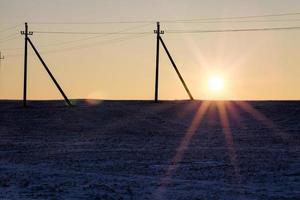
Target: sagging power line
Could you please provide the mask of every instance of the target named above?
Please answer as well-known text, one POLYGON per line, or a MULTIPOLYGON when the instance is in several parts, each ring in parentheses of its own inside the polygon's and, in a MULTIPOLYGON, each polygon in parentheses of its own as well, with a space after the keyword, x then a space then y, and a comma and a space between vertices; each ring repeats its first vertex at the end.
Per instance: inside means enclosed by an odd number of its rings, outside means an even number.
POLYGON ((245 19, 262 18, 276 17, 289 16, 295 16, 300 15, 300 12, 293 12, 291 13, 282 13, 272 14, 254 15, 242 16, 224 17, 220 17, 202 18, 187 19, 169 20, 163 20, 160 22, 168 23, 177 22, 181 22, 183 23, 188 22, 207 21, 218 20, 223 21, 221 20, 238 19, 245 19))
MULTIPOLYGON (((300 19, 276 19, 258 20, 254 20, 250 19, 252 20, 216 20, 200 21, 202 20, 196 21, 185 21, 183 22, 179 21, 175 21, 171 23, 183 23, 192 24, 192 23, 197 24, 211 24, 220 23, 224 24, 225 23, 258 23, 263 22, 261 23, 272 22, 299 22, 300 20, 300 19)), ((166 23, 168 24, 168 22, 165 22, 166 23)), ((172 22, 169 22, 170 23, 172 22)))
MULTIPOLYGON (((140 36, 131 35, 130 37, 126 36, 127 37, 122 37, 114 38, 107 40, 102 41, 94 43, 78 45, 59 49, 41 51, 40 53, 47 54, 57 53, 62 52, 68 51, 76 49, 80 49, 87 48, 98 45, 101 45, 114 44, 126 41, 131 40, 142 38, 150 35, 138 35, 140 36)), ((13 57, 19 57, 24 55, 22 54, 18 53, 20 54, 9 54, 6 56, 10 58, 13 57)), ((24 48, 17 48, 19 50, 24 48)), ((41 46, 43 46, 42 44, 41 46)), ((8 50, 7 48, 6 50, 8 50)))
MULTIPOLYGON (((50 43, 50 44, 39 45, 39 47, 59 46, 61 46, 67 44, 77 43, 79 42, 86 41, 94 39, 103 38, 107 36, 114 35, 118 35, 118 33, 128 32, 129 31, 146 27, 147 26, 152 25, 149 23, 147 24, 139 25, 132 27, 128 28, 113 32, 114 34, 100 34, 98 35, 85 38, 72 40, 61 42, 50 43)), ((15 47, 17 48, 6 48, 2 50, 5 50, 9 51, 14 50, 21 50, 24 48, 15 47)), ((103 42, 105 43, 110 41, 111 40, 107 40, 103 42)), ((124 39, 124 37, 120 38, 116 38, 119 39, 124 39)), ((14 54, 13 56, 15 56, 14 54)), ((10 55, 9 57, 11 57, 10 55)))
MULTIPOLYGON (((201 30, 169 30, 165 30, 166 33, 200 33, 219 32, 248 32, 267 31, 272 31, 291 30, 296 30, 300 29, 300 26, 292 26, 288 27, 270 27, 254 28, 234 29, 215 29, 209 30, 205 29, 201 30)), ((72 32, 54 31, 32 31, 33 33, 52 34, 67 34, 71 35, 75 34, 76 35, 94 35, 92 34, 99 35, 135 35, 152 34, 149 32, 72 32)))
POLYGON ((9 35, 5 37, 0 40, 0 43, 4 43, 8 41, 14 40, 18 38, 19 38, 18 35, 18 33, 14 33, 14 34, 9 35))
POLYGON ((67 34, 71 35, 69 34, 82 35, 132 35, 147 34, 151 34, 151 32, 69 32, 65 31, 67 32, 61 31, 31 31, 34 33, 41 34, 45 33, 43 34, 67 34))
POLYGON ((273 31, 290 30, 298 30, 300 29, 300 25, 299 27, 277 27, 261 28, 257 28, 239 29, 224 29, 206 30, 167 30, 166 33, 205 33, 222 32, 249 32, 266 31, 273 31))
POLYGON ((0 34, 1 33, 11 30, 18 28, 21 24, 16 24, 18 25, 15 25, 11 27, 9 27, 5 29, 0 30, 0 34))
MULTIPOLYGON (((256 15, 225 17, 202 18, 194 19, 163 20, 161 20, 165 23, 177 22, 192 23, 224 23, 231 22, 229 23, 252 22, 281 22, 300 21, 300 19, 283 19, 279 18, 273 19, 269 19, 269 17, 296 16, 300 15, 300 12, 293 12, 291 13, 284 13, 270 14, 256 15), (249 19, 251 20, 235 21, 237 19, 249 19), (260 20, 260 18, 268 18, 266 19, 260 20), (229 18, 232 21, 228 21, 229 18), (258 20, 255 18, 259 18, 258 20)), ((91 37, 63 42, 51 43, 53 44, 40 45, 40 47, 57 46, 62 46, 66 44, 76 43, 78 42, 95 39, 101 37, 108 35, 135 35, 151 34, 151 32, 129 32, 125 31, 107 32, 91 32, 57 31, 44 31, 36 30, 35 33, 44 34, 51 34, 90 35, 97 35, 91 37)), ((208 29, 200 30, 165 30, 165 32, 173 34, 178 33, 203 33, 226 32, 245 32, 268 31, 295 30, 299 29, 299 26, 295 26, 291 27, 265 27, 241 29, 233 28, 235 29, 214 29, 206 30, 208 29)), ((32 24, 88 24, 95 25, 105 23, 109 24, 110 23, 114 24, 119 23, 142 23, 141 27, 154 23, 150 20, 144 21, 115 21, 93 22, 78 22, 60 22, 56 23, 56 22, 45 23, 41 22, 32 24)), ((0 43, 5 43, 19 38, 13 34, 0 39, 0 43)), ((15 48, 4 48, 4 50, 12 51, 13 50, 21 50, 22 48, 17 47, 15 48)), ((0 31, 4 31, 14 29, 20 25, 16 25, 0 31)), ((18 54, 11 54, 13 55, 8 55, 8 57, 14 57, 18 54)))
MULTIPOLYGON (((220 20, 218 21, 233 19, 243 19, 264 18, 276 17, 289 16, 296 16, 300 15, 300 12, 291 12, 287 13, 280 13, 256 15, 241 16, 223 17, 212 17, 204 18, 184 19, 176 19, 168 20, 170 19, 160 20, 160 22, 167 23, 185 23, 194 22, 205 21, 220 20)), ((107 24, 120 24, 141 23, 154 23, 157 21, 153 20, 142 20, 138 21, 109 21, 89 22, 34 22, 30 22, 31 24, 44 25, 51 25, 49 24, 57 25, 61 24, 62 25, 67 25, 65 24, 74 25, 82 25, 86 24, 86 25, 107 24)))

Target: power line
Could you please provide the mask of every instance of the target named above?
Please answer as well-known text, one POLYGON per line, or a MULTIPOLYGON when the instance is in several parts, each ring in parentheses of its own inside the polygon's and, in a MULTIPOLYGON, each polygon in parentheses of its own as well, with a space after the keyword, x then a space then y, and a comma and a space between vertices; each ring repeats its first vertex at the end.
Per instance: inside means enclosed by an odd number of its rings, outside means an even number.
POLYGON ((4 32, 14 29, 20 26, 22 24, 19 24, 5 29, 0 30, 1 33, 4 32))
MULTIPOLYGON (((39 47, 57 46, 61 46, 66 44, 70 44, 85 41, 95 39, 106 37, 108 35, 102 34, 104 35, 99 35, 85 38, 73 40, 63 42, 51 43, 52 44, 39 45, 39 47)), ((115 34, 133 30, 142 28, 146 27, 150 25, 150 23, 147 24, 139 25, 124 29, 117 31, 114 32, 115 34)), ((5 50, 21 50, 24 48, 8 48, 6 49, 2 49, 5 50)))
POLYGON ((5 40, 0 41, 0 43, 4 43, 9 41, 14 40, 19 38, 19 36, 15 36, 15 37, 5 40))
POLYGON ((42 51, 41 53, 45 54, 51 53, 55 53, 60 52, 67 51, 71 50, 76 49, 86 48, 99 45, 102 44, 113 44, 129 40, 141 38, 147 36, 145 35, 141 35, 139 36, 121 37, 108 40, 107 40, 100 42, 90 44, 80 45, 69 47, 57 50, 42 51))
POLYGON ((229 20, 215 21, 216 20, 208 21, 185 21, 187 22, 175 21, 171 23, 205 23, 203 24, 210 23, 249 23, 254 22, 252 23, 263 22, 299 22, 300 20, 300 19, 272 19, 268 20, 231 20, 227 21, 229 20))
MULTIPOLYGON (((247 32, 266 31, 272 31, 291 30, 299 30, 300 28, 300 27, 271 27, 269 28, 260 28, 240 29, 230 29, 202 30, 168 30, 164 31, 167 33, 174 34, 196 33, 216 33, 221 32, 219 33, 226 32, 247 32)), ((86 47, 96 44, 94 43, 90 45, 81 45, 70 47, 65 48, 61 50, 50 50, 42 53, 54 52, 59 51, 69 50, 80 47, 86 47)), ((121 37, 123 38, 115 38, 110 40, 102 41, 105 43, 109 42, 113 42, 115 40, 126 39, 124 40, 131 39, 131 38, 121 37)), ((8 57, 10 57, 19 56, 23 54, 16 54, 12 55, 8 55, 8 57)), ((80 41, 80 40, 72 40, 74 41, 69 41, 70 43, 80 41)), ((96 38, 94 37, 90 38, 88 38, 80 39, 82 40, 96 38)), ((133 34, 133 38, 135 38, 137 34, 133 34)), ((50 45, 41 45, 41 47, 44 46, 50 46, 50 45)), ((60 45, 58 44, 51 44, 51 47, 53 45, 60 45)), ((141 34, 141 36, 144 36, 146 34, 141 34)), ((99 43, 95 43, 97 44, 101 44, 101 42, 99 43)), ((17 49, 21 49, 23 48, 19 48, 17 49)))
POLYGON ((4 37, 7 39, 4 39, 0 40, 0 43, 3 43, 9 41, 14 40, 18 38, 19 38, 18 34, 13 34, 7 37, 4 37))
POLYGON ((17 50, 21 50, 25 48, 19 47, 15 47, 17 48, 6 48, 1 50, 8 51, 17 50))
POLYGON ((30 24, 43 25, 67 25, 65 24, 74 25, 89 25, 106 24, 134 24, 149 23, 153 23, 156 21, 150 20, 146 21, 109 21, 91 22, 29 22, 30 24))
POLYGON ((6 58, 17 57, 24 56, 24 54, 8 54, 7 53, 6 58))
MULTIPOLYGON (((90 44, 80 45, 69 47, 64 48, 56 50, 51 50, 41 51, 42 54, 49 54, 63 52, 72 50, 77 49, 79 49, 86 48, 103 44, 114 44, 125 41, 129 40, 138 39, 147 36, 147 35, 132 36, 132 35, 129 37, 124 37, 114 38, 109 40, 105 40, 100 42, 90 44)), ((23 56, 23 54, 9 54, 5 57, 16 57, 23 56)))
MULTIPOLYGON (((59 45, 63 45, 73 43, 89 40, 94 39, 100 38, 104 37, 108 35, 113 35, 111 34, 102 34, 100 35, 94 36, 86 38, 79 39, 67 41, 65 42, 56 43, 45 45, 40 45, 40 47, 54 46, 59 45)), ((113 33, 117 34, 133 30, 145 27, 150 25, 149 23, 147 24, 145 24, 132 27, 117 31, 113 32, 113 33)))
POLYGON ((273 27, 269 28, 258 28, 240 29, 231 29, 207 30, 167 30, 164 32, 169 33, 202 33, 206 33, 223 32, 247 32, 264 31, 272 31, 289 30, 296 30, 300 29, 300 27, 273 27))
MULTIPOLYGON (((259 18, 276 17, 289 16, 293 16, 300 15, 300 12, 292 12, 290 13, 280 13, 270 14, 254 15, 242 16, 222 17, 214 17, 204 18, 184 19, 164 20, 160 20, 160 22, 167 23, 177 23, 181 22, 181 23, 197 21, 206 21, 219 20, 238 19, 242 19, 259 18)), ((48 25, 51 24, 57 25, 61 24, 62 25, 66 24, 75 25, 82 25, 87 24, 85 25, 104 24, 121 24, 140 23, 154 23, 157 21, 153 20, 144 20, 142 21, 109 21, 89 22, 29 22, 32 24, 48 25)))
MULTIPOLYGON (((300 26, 295 26, 293 27, 274 27, 258 28, 236 29, 231 29, 199 30, 167 30, 164 32, 168 33, 173 34, 196 33, 207 33, 228 32, 246 32, 267 31, 279 31, 284 30, 288 31, 295 30, 299 30, 300 26)), ((133 36, 133 40, 137 35, 145 36, 143 35, 148 35, 152 32, 126 32, 126 30, 122 30, 118 32, 46 32, 46 31, 42 33, 56 33, 61 34, 59 33, 68 34, 100 34, 100 36, 94 36, 92 37, 75 40, 69 41, 62 43, 58 43, 46 45, 41 45, 41 47, 44 46, 50 46, 61 45, 71 43, 80 42, 80 41, 92 39, 105 36, 106 35, 115 35, 124 34, 133 36)), ((75 48, 80 48, 90 46, 96 44, 94 43, 90 45, 82 45, 70 47, 65 48, 61 50, 55 50, 43 52, 44 53, 52 52, 56 52, 74 49, 75 48)), ((114 39, 103 41, 105 43, 114 42, 114 40, 123 40, 132 39, 130 38, 114 38, 114 39)), ((11 55, 7 56, 10 57, 19 56, 23 54, 15 54, 11 55)), ((18 37, 14 37, 6 40, 0 41, 1 42, 3 42, 17 38, 18 37)), ((132 27, 134 28, 126 29, 128 30, 136 28, 137 27, 132 27)), ((14 48, 17 49, 23 49, 21 48, 14 48)), ((95 43, 98 44, 102 44, 100 43, 95 43)))
POLYGON ((152 34, 152 32, 71 32, 55 31, 32 31, 33 33, 42 34, 63 34, 86 35, 120 35, 124 34, 127 35, 134 34, 132 35, 143 34, 152 34))
POLYGON ((275 17, 286 16, 291 16, 300 15, 300 12, 295 12, 293 13, 283 13, 273 14, 255 15, 241 16, 225 17, 221 17, 205 18, 191 19, 167 20, 163 20, 160 22, 166 22, 170 23, 175 22, 184 22, 201 21, 219 20, 237 19, 257 18, 275 17))
POLYGON ((1 39, 0 41, 10 38, 14 36, 19 35, 19 33, 14 33, 9 35, 8 35, 2 38, 1 39))

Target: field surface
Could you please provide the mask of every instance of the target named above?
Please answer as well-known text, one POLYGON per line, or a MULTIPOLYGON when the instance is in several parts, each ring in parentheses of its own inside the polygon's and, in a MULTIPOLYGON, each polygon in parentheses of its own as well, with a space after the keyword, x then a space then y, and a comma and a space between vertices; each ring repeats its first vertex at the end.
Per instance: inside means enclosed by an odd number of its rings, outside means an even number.
POLYGON ((300 102, 295 101, 285 102, 281 101, 273 102, 269 101, 255 102, 164 101, 157 104, 150 101, 73 101, 75 107, 67 108, 62 101, 29 102, 29 107, 23 109, 21 101, 0 101, 0 199, 181 199, 211 199, 275 200, 300 199, 300 102))

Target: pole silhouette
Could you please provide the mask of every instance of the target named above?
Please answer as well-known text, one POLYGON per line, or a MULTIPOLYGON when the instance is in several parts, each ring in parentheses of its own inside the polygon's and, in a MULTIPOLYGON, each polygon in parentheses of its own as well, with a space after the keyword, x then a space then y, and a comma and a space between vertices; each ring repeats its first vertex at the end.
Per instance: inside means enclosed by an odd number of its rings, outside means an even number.
POLYGON ((186 91, 190 99, 190 100, 194 100, 194 99, 185 82, 178 69, 174 61, 167 48, 164 42, 161 37, 159 39, 162 44, 162 45, 164 48, 173 66, 178 76, 186 91))
POLYGON ((27 105, 27 56, 28 42, 32 48, 42 64, 50 77, 59 91, 63 97, 68 106, 72 106, 71 102, 70 101, 60 86, 51 72, 44 61, 36 48, 28 36, 33 34, 32 32, 28 32, 28 26, 26 22, 25 25, 25 31, 21 31, 21 35, 25 35, 25 42, 24 61, 24 81, 23 100, 23 106, 26 107, 27 105))
POLYGON ((158 102, 158 89, 159 73, 159 44, 160 44, 159 42, 160 34, 162 34, 164 33, 160 31, 160 22, 157 22, 157 30, 154 31, 154 34, 155 32, 157 36, 156 40, 157 38, 156 49, 156 64, 155 81, 155 102, 158 102))
POLYGON ((1 52, 0 50, 0 68, 1 66, 1 60, 5 59, 4 58, 4 57, 1 52))
POLYGON ((26 107, 27 105, 27 48, 28 50, 27 45, 28 35, 32 35, 32 32, 28 32, 28 25, 29 24, 25 23, 25 31, 21 31, 21 34, 25 36, 24 39, 25 43, 24 52, 24 74, 23 91, 23 106, 26 107))
POLYGON ((166 52, 167 55, 180 80, 186 91, 190 99, 190 100, 194 100, 194 99, 182 76, 179 71, 169 51, 160 35, 165 33, 165 32, 160 30, 160 24, 161 23, 157 22, 157 30, 156 30, 153 32, 157 34, 156 57, 156 65, 155 84, 155 97, 154 101, 157 102, 158 102, 158 88, 159 70, 159 49, 160 45, 159 44, 161 43, 166 52))
POLYGON ((62 89, 56 80, 51 72, 42 58, 39 53, 30 39, 29 37, 28 40, 28 41, 31 46, 36 54, 40 61, 43 65, 48 74, 54 83, 57 88, 60 92, 66 102, 69 106, 73 106, 72 105, 62 89))

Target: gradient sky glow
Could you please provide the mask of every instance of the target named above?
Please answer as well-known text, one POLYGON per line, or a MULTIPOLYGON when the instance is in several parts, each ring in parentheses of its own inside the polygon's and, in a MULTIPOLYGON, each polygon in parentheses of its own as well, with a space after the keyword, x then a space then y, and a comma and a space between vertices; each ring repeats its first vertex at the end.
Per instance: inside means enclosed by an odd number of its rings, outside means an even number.
MULTIPOLYGON (((300 99, 300 58, 299 54, 300 42, 300 29, 291 31, 281 31, 225 33, 179 34, 166 34, 162 36, 183 76, 195 98, 200 99, 248 99, 252 100, 273 99, 300 99), (216 73, 225 78, 225 90, 217 94, 213 94, 207 88, 208 78, 216 73)), ((0 31, 9 27, 19 24, 19 28, 4 32, 0 32, 0 50, 5 57, 0 67, 0 99, 21 99, 23 84, 23 52, 24 40, 21 34, 18 39, 5 42, 1 42, 6 37, 23 29, 23 22, 28 21, 30 30, 59 31, 116 31, 141 26, 133 31, 152 31, 156 28, 156 24, 104 24, 76 25, 30 24, 30 22, 79 22, 165 20, 258 15, 280 13, 300 12, 300 0, 163 0, 32 0, 0 0, 0 31)), ((154 34, 120 42, 105 42, 112 39, 131 36, 106 36, 71 44, 57 45, 52 44, 90 37, 86 35, 56 35, 34 34, 31 39, 66 93, 71 98, 128 99, 152 99, 154 94, 155 52, 156 43, 154 34), (75 49, 65 50, 70 47, 75 49)), ((29 99, 56 99, 61 97, 31 49, 30 48, 28 66, 28 95, 29 99)), ((300 26, 300 15, 295 16, 271 17, 262 19, 299 19, 299 21, 283 22, 222 23, 206 24, 197 23, 193 24, 161 24, 161 29, 209 29, 275 27, 300 26)), ((161 48, 160 87, 159 94, 161 99, 184 99, 188 98, 165 53, 161 48)))

